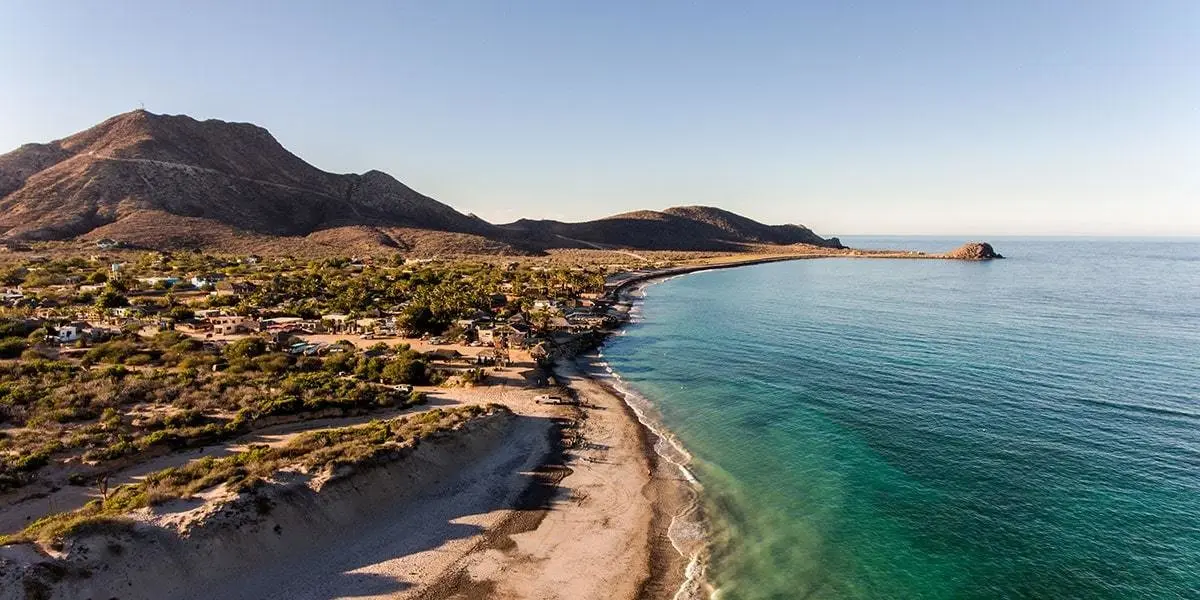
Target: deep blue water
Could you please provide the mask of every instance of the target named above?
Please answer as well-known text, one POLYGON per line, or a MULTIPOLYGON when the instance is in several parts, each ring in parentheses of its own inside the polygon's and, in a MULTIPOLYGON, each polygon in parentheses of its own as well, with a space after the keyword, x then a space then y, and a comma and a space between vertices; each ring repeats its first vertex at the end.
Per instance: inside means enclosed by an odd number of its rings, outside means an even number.
MULTIPOLYGON (((1008 260, 985 263, 922 260, 820 259, 711 271, 672 279, 649 288, 639 321, 606 345, 603 354, 623 380, 655 404, 662 420, 693 454, 714 530, 710 577, 723 598, 1200 598, 1200 241, 992 239, 1008 260)), ((852 246, 946 250, 962 240, 848 238, 852 246)))

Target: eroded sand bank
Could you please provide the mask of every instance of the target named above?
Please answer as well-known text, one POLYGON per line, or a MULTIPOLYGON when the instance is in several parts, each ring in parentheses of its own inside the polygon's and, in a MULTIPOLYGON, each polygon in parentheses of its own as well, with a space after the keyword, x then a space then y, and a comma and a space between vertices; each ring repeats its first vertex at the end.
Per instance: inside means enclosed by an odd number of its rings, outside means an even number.
POLYGON ((404 460, 369 472, 352 474, 313 492, 304 481, 282 489, 265 515, 248 509, 211 511, 222 504, 214 497, 163 505, 141 515, 134 536, 109 534, 74 540, 61 555, 35 555, 27 545, 0 549, 4 599, 29 596, 19 573, 42 561, 55 575, 65 565, 72 574, 45 579, 50 597, 191 598, 600 598, 672 597, 682 580, 684 562, 665 535, 680 496, 673 477, 659 472, 644 430, 618 397, 568 366, 560 369, 585 407, 538 405, 535 390, 499 387, 446 391, 447 404, 503 403, 514 411, 511 417, 492 419, 478 429, 423 444, 404 460))

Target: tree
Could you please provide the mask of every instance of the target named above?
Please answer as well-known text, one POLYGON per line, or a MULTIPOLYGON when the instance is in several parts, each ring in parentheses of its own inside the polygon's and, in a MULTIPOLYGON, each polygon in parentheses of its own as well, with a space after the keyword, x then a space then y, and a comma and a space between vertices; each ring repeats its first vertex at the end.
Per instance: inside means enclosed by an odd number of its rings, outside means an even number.
POLYGON ((18 358, 27 347, 26 341, 19 338, 5 338, 0 341, 0 358, 18 358))
POLYGON ((382 370, 386 366, 383 360, 379 358, 364 358, 359 360, 354 373, 359 377, 366 380, 373 380, 382 379, 382 370))
POLYGON ((434 314, 429 307, 422 305, 409 305, 397 318, 397 323, 400 328, 421 333, 435 333, 441 331, 441 327, 436 323, 436 319, 434 314))
POLYGON ((248 337, 236 341, 227 346, 224 351, 227 358, 231 360, 240 359, 244 360, 253 358, 261 355, 266 352, 266 344, 263 339, 256 337, 248 337))
POLYGON ((349 372, 355 370, 356 361, 350 353, 346 352, 330 354, 323 362, 323 367, 326 372, 335 374, 343 372, 349 372))
POLYGON ((105 309, 128 306, 129 302, 127 298, 115 289, 111 287, 107 288, 96 297, 95 306, 100 309, 105 309))
POLYGON ((420 383, 425 379, 426 365, 422 360, 415 360, 409 357, 401 357, 388 362, 383 368, 379 378, 386 383, 395 384, 407 384, 420 383))
POLYGON ((49 328, 44 326, 36 329, 27 336, 27 342, 31 344, 37 344, 45 341, 47 338, 55 333, 49 328))
POLYGON ((283 373, 287 370, 291 363, 288 355, 281 353, 265 354, 253 359, 252 363, 257 370, 266 373, 276 375, 283 373))
POLYGON ((178 305, 171 308, 167 314, 176 321, 186 321, 191 320, 194 316, 194 311, 185 305, 178 305))

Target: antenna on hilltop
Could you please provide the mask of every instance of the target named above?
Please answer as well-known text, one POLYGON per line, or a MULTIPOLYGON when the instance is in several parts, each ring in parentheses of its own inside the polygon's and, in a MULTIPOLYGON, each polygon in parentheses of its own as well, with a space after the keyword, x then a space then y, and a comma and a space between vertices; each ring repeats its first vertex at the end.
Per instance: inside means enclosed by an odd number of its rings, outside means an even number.
POLYGON ((140 108, 140 109, 144 111, 145 110, 144 103, 145 102, 139 102, 140 108))

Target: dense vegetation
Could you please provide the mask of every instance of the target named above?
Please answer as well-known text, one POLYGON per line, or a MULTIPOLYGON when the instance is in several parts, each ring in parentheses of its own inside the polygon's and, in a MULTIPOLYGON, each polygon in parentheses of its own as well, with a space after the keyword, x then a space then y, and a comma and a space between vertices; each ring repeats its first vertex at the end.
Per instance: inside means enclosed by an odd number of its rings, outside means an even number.
POLYGON ((473 263, 405 265, 400 258, 373 266, 336 258, 304 263, 286 259, 249 263, 244 260, 224 259, 207 255, 142 253, 133 260, 115 262, 121 269, 112 273, 109 259, 70 258, 9 267, 0 272, 0 279, 7 285, 24 285, 29 295, 20 305, 26 309, 43 308, 103 310, 131 305, 176 318, 185 318, 196 308, 227 307, 239 314, 315 318, 327 313, 370 315, 386 310, 397 312, 401 328, 418 333, 440 334, 457 319, 477 311, 504 308, 508 313, 528 308, 535 297, 565 297, 602 290, 605 271, 599 268, 525 268, 487 263, 473 263), (185 302, 185 295, 194 292, 189 280, 196 273, 243 279, 252 284, 247 292, 204 297, 202 302, 185 302), (85 283, 102 288, 84 292, 70 288, 85 283), (518 298, 511 306, 503 296, 518 298), (168 285, 166 277, 179 280, 168 285))
POLYGON ((147 341, 120 338, 88 348, 79 361, 36 359, 0 364, 0 423, 16 427, 0 437, 0 491, 26 484, 57 453, 80 456, 84 461, 102 463, 134 454, 204 445, 250 431, 268 417, 334 411, 343 414, 381 408, 401 407, 420 402, 420 394, 402 393, 392 385, 427 383, 432 372, 420 355, 403 344, 372 356, 349 349, 323 358, 297 357, 281 352, 270 352, 260 338, 247 338, 217 350, 174 332, 164 332, 147 341), (215 372, 210 367, 220 365, 225 369, 215 372))

